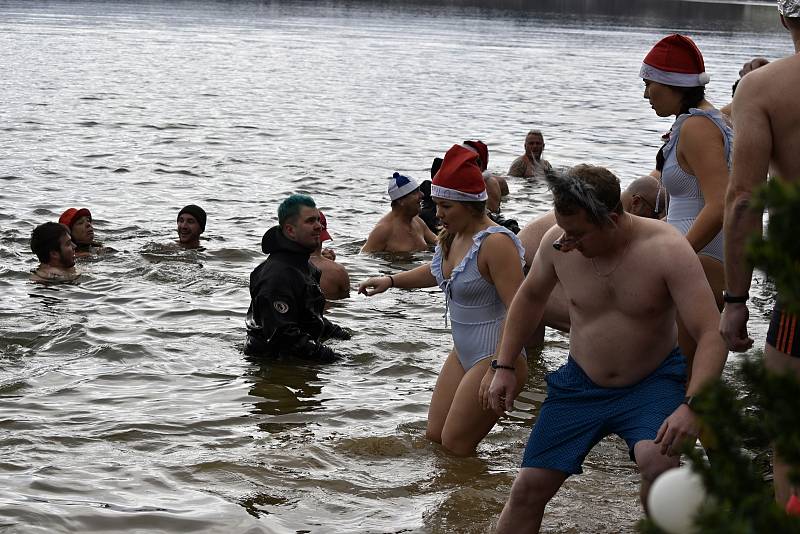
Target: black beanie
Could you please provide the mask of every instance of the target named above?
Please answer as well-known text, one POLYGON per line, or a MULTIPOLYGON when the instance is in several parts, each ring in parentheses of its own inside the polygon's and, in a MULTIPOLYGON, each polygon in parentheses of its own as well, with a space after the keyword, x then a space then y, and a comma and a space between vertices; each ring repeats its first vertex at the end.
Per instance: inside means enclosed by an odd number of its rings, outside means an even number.
POLYGON ((183 213, 187 213, 193 216, 199 224, 201 228, 201 232, 205 231, 207 215, 205 211, 200 207, 194 204, 190 204, 181 209, 178 215, 178 219, 183 213))

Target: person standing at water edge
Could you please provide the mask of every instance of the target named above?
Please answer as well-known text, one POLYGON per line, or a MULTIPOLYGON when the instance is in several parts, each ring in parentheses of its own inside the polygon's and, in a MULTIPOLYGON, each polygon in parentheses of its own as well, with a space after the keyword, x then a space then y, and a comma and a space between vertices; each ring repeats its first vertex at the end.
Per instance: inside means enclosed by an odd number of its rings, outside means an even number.
MULTIPOLYGON (((370 278, 360 284, 359 292, 369 296, 384 292, 391 287, 412 288, 439 286, 444 292, 446 309, 451 321, 454 346, 447 357, 435 385, 429 409, 426 436, 457 455, 470 455, 497 421, 497 415, 479 405, 478 391, 482 381, 487 382, 491 378, 490 359, 496 350, 507 307, 522 280, 523 249, 517 237, 509 230, 496 224, 487 217, 485 202, 487 198, 484 179, 475 152, 460 145, 454 145, 445 155, 441 168, 433 179, 431 193, 437 205, 437 216, 443 228, 432 261, 413 270, 389 276, 370 278)), ((506 363, 518 379, 519 386, 510 394, 517 395, 527 376, 527 361, 519 352, 506 363)))
POLYGON ((546 504, 570 475, 583 472, 581 466, 588 451, 607 434, 617 434, 624 438, 642 476, 641 495, 643 504, 652 481, 662 472, 679 464, 675 449, 687 439, 696 440, 698 421, 690 406, 692 397, 705 383, 719 377, 728 353, 717 330, 719 313, 696 253, 682 235, 661 221, 633 216, 622 211, 618 179, 605 168, 581 165, 561 174, 548 175, 558 226, 547 231, 527 277, 517 293, 509 311, 497 359, 499 365, 487 393, 481 399, 499 414, 512 408, 520 377, 506 369, 517 360, 516 355, 540 322, 551 291, 560 281, 571 316, 570 353, 566 364, 546 377, 549 389, 526 447, 523 462, 497 526, 500 533, 538 532, 546 504), (681 314, 690 333, 699 341, 690 384, 686 387, 686 362, 677 347, 676 311, 681 314))
MULTIPOLYGON (((657 160, 657 170, 661 172, 661 179, 670 199, 666 220, 684 235, 698 255, 719 307, 724 285, 722 232, 725 189, 728 183, 733 141, 733 132, 725 117, 705 99, 705 86, 709 81, 702 54, 693 41, 686 36, 674 34, 659 40, 644 59, 639 73, 645 84, 644 98, 648 100, 655 113, 661 117, 676 116, 667 141, 660 150, 657 160)), ((679 343, 690 362, 694 352, 694 341, 680 324, 679 343)))
POLYGON ((195 249, 200 247, 199 240, 201 234, 205 231, 207 216, 205 211, 200 207, 194 204, 190 204, 181 209, 178 214, 177 223, 178 243, 183 247, 189 249, 195 249))
POLYGON ((325 299, 319 285, 320 271, 310 263, 309 257, 319 244, 322 231, 319 213, 313 200, 310 196, 294 194, 283 200, 278 209, 278 225, 269 229, 262 238, 262 251, 270 256, 250 274, 250 288, 251 301, 246 320, 247 334, 245 353, 250 356, 296 357, 330 363, 340 356, 323 343, 329 339, 350 339, 350 333, 323 317, 325 299))
POLYGON ((32 233, 30 243, 31 249, 40 261, 40 265, 32 272, 31 280, 37 282, 58 282, 71 281, 77 279, 79 275, 75 267, 75 246, 65 225, 52 222, 47 222, 36 227, 32 233))
POLYGON ((322 230, 320 236, 320 242, 310 257, 311 263, 321 272, 320 286, 324 296, 328 300, 336 300, 350 297, 350 279, 348 274, 344 267, 335 261, 335 255, 331 249, 322 250, 322 243, 327 240, 333 240, 327 228, 327 221, 325 216, 320 210, 319 214, 322 230))
POLYGON ((93 227, 92 216, 90 212, 87 208, 68 208, 60 217, 58 222, 68 227, 72 239, 76 246, 76 255, 80 257, 83 256, 88 256, 99 251, 102 245, 94 240, 95 235, 93 227))
MULTIPOLYGON (((736 132, 733 156, 734 164, 725 204, 725 262, 726 294, 720 329, 731 350, 740 352, 749 349, 753 343, 747 333, 748 312, 747 303, 753 268, 746 260, 746 244, 751 235, 762 232, 762 213, 753 211, 750 204, 754 190, 765 183, 770 170, 786 182, 800 183, 800 160, 797 155, 800 144, 800 103, 797 98, 800 81, 800 0, 782 0, 777 3, 783 25, 790 31, 796 54, 749 72, 742 77, 733 100, 733 114, 736 132)), ((792 373, 800 379, 800 331, 796 336, 798 317, 785 311, 778 294, 768 332, 764 356, 765 366, 772 371, 792 373)), ((779 505, 785 505, 790 498, 791 490, 788 475, 789 467, 777 455, 773 461, 775 497, 779 505)))
POLYGON ((419 186, 414 179, 395 172, 388 182, 388 192, 391 202, 391 211, 383 217, 379 221, 370 233, 361 251, 366 253, 373 252, 410 252, 427 250, 428 246, 436 243, 436 237, 419 217, 421 196, 419 186))
POLYGON ((540 179, 544 179, 547 172, 553 169, 548 161, 541 158, 545 145, 542 132, 535 129, 529 131, 525 139, 524 147, 526 153, 514 160, 511 165, 508 172, 508 176, 540 179))

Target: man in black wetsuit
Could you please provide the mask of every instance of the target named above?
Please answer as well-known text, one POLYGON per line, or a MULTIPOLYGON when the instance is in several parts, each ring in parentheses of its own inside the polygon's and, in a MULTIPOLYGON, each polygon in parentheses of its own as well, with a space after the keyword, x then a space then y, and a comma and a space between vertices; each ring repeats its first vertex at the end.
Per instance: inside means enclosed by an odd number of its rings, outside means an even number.
POLYGON ((251 302, 246 319, 247 335, 245 354, 250 356, 295 357, 328 363, 340 356, 323 343, 329 339, 350 339, 350 332, 332 323, 323 316, 325 300, 319 285, 320 271, 309 262, 309 257, 319 244, 322 230, 319 213, 312 198, 304 195, 292 195, 281 203, 278 209, 279 224, 269 229, 262 238, 262 251, 270 256, 251 273, 250 281, 251 302))

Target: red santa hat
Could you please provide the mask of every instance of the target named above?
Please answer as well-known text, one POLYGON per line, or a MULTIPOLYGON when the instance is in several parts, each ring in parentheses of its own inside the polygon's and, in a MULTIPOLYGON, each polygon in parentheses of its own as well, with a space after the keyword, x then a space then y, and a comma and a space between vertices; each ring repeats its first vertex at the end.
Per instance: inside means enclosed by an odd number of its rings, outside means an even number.
POLYGON ((704 86, 710 81, 710 77, 705 71, 704 62, 701 52, 693 41, 688 37, 678 34, 674 34, 661 39, 651 50, 644 59, 640 72, 641 78, 666 85, 681 87, 693 87, 704 86))
POLYGON ((488 164, 488 158, 489 154, 487 145, 479 140, 468 140, 463 143, 466 147, 474 149, 478 154, 480 158, 480 167, 482 171, 487 170, 488 164))
POLYGON ((431 196, 455 201, 466 202, 485 201, 488 197, 482 172, 477 163, 478 156, 477 152, 461 145, 453 145, 446 153, 441 166, 439 170, 432 180, 431 196))

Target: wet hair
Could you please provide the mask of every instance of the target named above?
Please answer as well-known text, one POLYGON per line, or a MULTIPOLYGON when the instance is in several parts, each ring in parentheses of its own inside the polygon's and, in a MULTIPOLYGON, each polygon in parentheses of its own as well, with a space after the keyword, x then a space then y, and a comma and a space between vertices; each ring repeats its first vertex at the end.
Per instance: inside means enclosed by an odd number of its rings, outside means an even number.
POLYGON ((316 208, 316 205, 313 199, 309 195, 293 194, 285 199, 278 207, 278 222, 281 227, 287 222, 293 223, 295 218, 297 217, 304 206, 312 208, 316 208))
POLYGON ((592 223, 600 226, 610 222, 611 213, 622 214, 619 179, 611 172, 603 167, 582 164, 571 168, 565 172, 549 171, 546 176, 547 181, 554 198, 554 207, 557 212, 564 215, 576 215, 580 210, 584 210, 592 223))
POLYGON ((540 129, 532 129, 527 132, 526 137, 532 135, 537 135, 543 139, 543 135, 540 129))
POLYGON ((65 225, 54 222, 46 222, 34 228, 31 235, 30 245, 32 252, 36 255, 40 262, 45 264, 49 262, 50 258, 50 252, 60 252, 60 241, 63 235, 69 235, 68 229, 65 225))
MULTIPOLYGON (((443 228, 438 235, 438 242, 441 247, 443 257, 446 259, 448 257, 450 248, 452 245, 455 235, 443 228)), ((465 206, 475 217, 482 217, 486 212, 486 201, 474 201, 460 202, 457 202, 465 206)))

